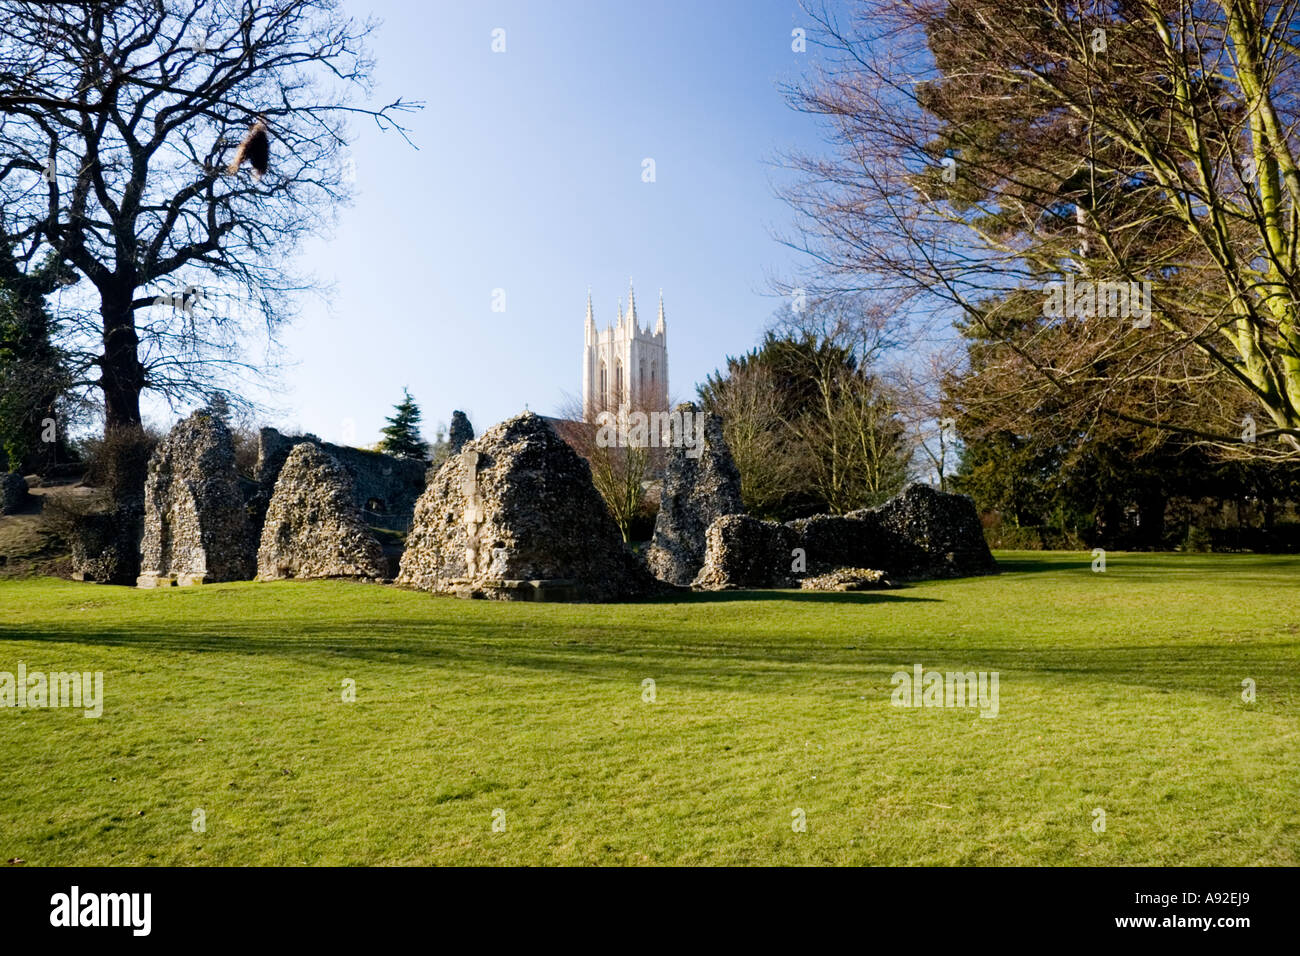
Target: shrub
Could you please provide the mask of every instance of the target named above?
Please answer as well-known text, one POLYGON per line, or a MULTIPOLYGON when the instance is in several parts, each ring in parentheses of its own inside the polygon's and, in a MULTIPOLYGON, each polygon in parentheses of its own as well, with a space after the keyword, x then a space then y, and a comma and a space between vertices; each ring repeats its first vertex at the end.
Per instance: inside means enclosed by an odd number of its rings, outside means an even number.
POLYGON ((1207 530, 1196 525, 1189 525, 1187 533, 1183 543, 1182 550, 1189 552, 1196 552, 1203 553, 1212 551, 1211 536, 1207 530))
POLYGON ((83 440, 81 448, 86 464, 85 484, 109 490, 115 498, 142 494, 148 461, 163 436, 156 428, 142 426, 131 428, 120 428, 112 430, 104 436, 83 440))

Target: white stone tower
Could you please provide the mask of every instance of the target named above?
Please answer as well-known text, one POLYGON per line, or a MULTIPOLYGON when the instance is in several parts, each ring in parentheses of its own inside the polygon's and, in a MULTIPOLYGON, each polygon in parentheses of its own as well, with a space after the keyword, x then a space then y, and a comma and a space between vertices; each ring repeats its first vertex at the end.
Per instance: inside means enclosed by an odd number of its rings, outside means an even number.
POLYGON ((583 377, 583 399, 584 419, 590 422, 603 410, 616 412, 624 404, 634 410, 668 412, 668 368, 666 348, 666 328, 662 292, 660 296, 657 322, 653 331, 639 325, 633 291, 629 283, 628 309, 625 316, 620 300, 617 321, 601 331, 595 324, 590 290, 588 294, 585 329, 583 377))

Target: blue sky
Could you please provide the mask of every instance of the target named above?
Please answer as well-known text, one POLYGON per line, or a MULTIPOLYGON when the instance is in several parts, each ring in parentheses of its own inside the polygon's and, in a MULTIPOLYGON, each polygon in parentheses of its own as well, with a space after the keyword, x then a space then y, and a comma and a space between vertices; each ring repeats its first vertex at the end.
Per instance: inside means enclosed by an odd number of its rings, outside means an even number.
POLYGON ((792 220, 773 187, 785 174, 771 164, 783 149, 820 145, 818 124, 788 108, 777 87, 810 69, 815 48, 802 55, 791 50, 791 29, 809 24, 794 0, 711 0, 707 2, 439 2, 347 0, 356 16, 372 12, 384 21, 374 40, 378 103, 401 97, 427 103, 408 123, 417 150, 360 122, 353 151, 358 195, 330 239, 308 244, 300 264, 334 286, 328 306, 308 298, 283 340, 288 366, 279 374, 272 419, 336 441, 371 444, 405 384, 425 411, 426 437, 458 407, 468 412, 478 432, 526 407, 552 414, 566 393, 580 394, 584 301, 591 286, 598 325, 609 323, 632 278, 642 321, 652 320, 660 287, 665 295, 672 394, 691 399, 696 383, 731 355, 752 347, 777 305, 768 280, 804 264, 772 236, 792 220), (506 53, 491 52, 492 30, 505 29, 506 53), (642 183, 642 160, 655 160, 656 182, 642 183), (505 313, 491 311, 494 289, 505 289, 505 313))

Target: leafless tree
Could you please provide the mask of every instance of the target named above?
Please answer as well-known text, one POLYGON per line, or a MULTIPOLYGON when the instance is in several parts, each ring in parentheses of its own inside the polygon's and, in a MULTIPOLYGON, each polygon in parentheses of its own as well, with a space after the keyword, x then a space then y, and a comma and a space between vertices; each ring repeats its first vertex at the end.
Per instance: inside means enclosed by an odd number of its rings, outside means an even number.
POLYGON ((786 415, 784 425, 807 452, 805 462, 817 490, 832 512, 840 513, 882 502, 897 492, 905 481, 907 460, 898 396, 877 374, 881 357, 896 344, 891 338, 889 312, 863 295, 839 295, 812 299, 802 310, 781 311, 773 329, 780 342, 798 343, 798 349, 788 349, 798 362, 799 373, 812 389, 809 406, 786 415))
POLYGON ((759 514, 785 516, 811 508, 841 513, 879 503, 898 491, 906 478, 908 451, 898 392, 881 377, 881 358, 895 347, 886 313, 864 295, 839 295, 795 300, 795 307, 778 309, 759 347, 748 354, 727 360, 726 370, 713 374, 700 389, 705 408, 722 416, 724 434, 740 469, 746 507, 759 514))
POLYGON ((1185 435, 1249 456, 1300 455, 1300 108, 1297 4, 1178 0, 1033 0, 867 0, 845 14, 827 4, 812 9, 827 66, 808 83, 789 91, 794 105, 825 120, 831 150, 791 160, 804 175, 787 196, 800 214, 799 232, 788 241, 814 256, 817 291, 870 290, 913 323, 958 323, 1003 346, 1001 368, 985 367, 989 407, 1015 393, 1027 410, 1050 407, 1068 429, 1087 428, 1101 417, 1185 435), (1149 291, 1149 310, 1101 308, 1094 295, 1103 283, 1149 291), (1054 314, 1043 308, 1052 281, 1088 286, 1081 312, 1054 314), (1261 422, 1250 443, 1241 441, 1244 411, 1261 422))
POLYGON ((248 346, 260 328, 270 342, 309 282, 289 265, 301 240, 330 226, 334 212, 350 195, 346 150, 352 117, 363 117, 405 136, 395 117, 419 105, 399 100, 373 109, 358 102, 370 96, 373 64, 364 44, 375 23, 348 18, 334 0, 126 0, 76 3, 0 2, 0 239, 20 268, 32 269, 51 256, 84 280, 60 294, 59 311, 84 384, 101 393, 106 430, 140 426, 140 393, 149 388, 180 400, 200 399, 234 375, 258 369, 267 359, 248 346), (268 130, 269 165, 265 176, 228 168, 242 142, 258 122, 268 130))
POLYGON ((752 363, 730 368, 724 387, 712 389, 706 408, 722 418, 723 434, 741 477, 742 500, 749 513, 765 516, 776 516, 788 496, 805 482, 807 477, 801 455, 794 454, 789 436, 775 426, 782 418, 782 401, 772 369, 763 365, 752 363))
POLYGON ((663 473, 665 455, 663 447, 632 443, 610 443, 601 440, 599 424, 601 414, 607 413, 617 423, 621 410, 626 416, 635 411, 667 411, 662 409, 641 409, 627 403, 619 406, 600 397, 590 399, 590 407, 584 409, 582 398, 566 396, 560 405, 557 432, 590 464, 593 482, 625 540, 629 542, 633 520, 648 513, 652 507, 647 494, 648 486, 663 473))

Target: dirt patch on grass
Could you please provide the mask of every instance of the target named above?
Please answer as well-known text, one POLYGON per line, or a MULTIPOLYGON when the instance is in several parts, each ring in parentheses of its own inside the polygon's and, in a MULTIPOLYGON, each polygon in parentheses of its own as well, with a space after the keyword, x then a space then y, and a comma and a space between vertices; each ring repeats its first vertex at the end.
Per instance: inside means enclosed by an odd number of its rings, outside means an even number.
POLYGON ((19 513, 0 517, 0 578, 39 576, 69 577, 71 573, 70 550, 56 523, 47 518, 45 503, 63 500, 85 507, 93 507, 103 496, 103 491, 76 483, 43 485, 33 481, 28 505, 19 513))

